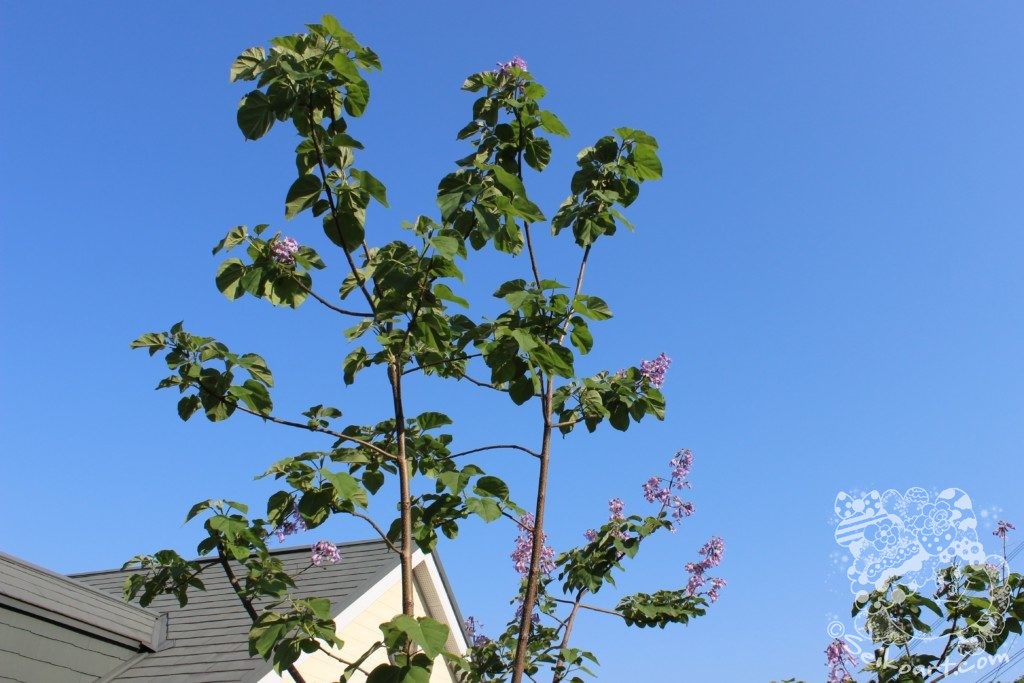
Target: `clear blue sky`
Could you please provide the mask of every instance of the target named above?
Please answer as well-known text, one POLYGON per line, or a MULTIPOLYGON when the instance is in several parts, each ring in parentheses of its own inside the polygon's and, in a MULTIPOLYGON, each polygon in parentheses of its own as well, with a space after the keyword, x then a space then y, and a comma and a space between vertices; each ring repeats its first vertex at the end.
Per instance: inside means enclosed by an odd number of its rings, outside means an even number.
MULTIPOLYGON (((619 124, 645 128, 661 140, 666 180, 648 186, 630 215, 638 227, 596 251, 587 288, 607 298, 618 316, 602 326, 587 369, 622 367, 665 351, 674 359, 667 386, 669 420, 620 434, 576 435, 556 445, 552 542, 564 548, 606 515, 605 501, 616 494, 641 511, 640 484, 683 445, 695 450, 695 515, 678 534, 645 550, 623 588, 642 591, 685 581, 682 566, 710 534, 727 538, 725 595, 706 619, 661 633, 631 631, 597 614, 579 629, 578 643, 600 653, 602 680, 756 681, 792 675, 821 680, 827 621, 847 610, 850 594, 834 554, 832 503, 838 491, 960 487, 982 509, 1024 525, 1021 454, 1024 437, 1024 69, 1024 6, 1012 3, 466 3, 5 3, 0 4, 0 65, 4 112, 0 119, 0 292, 0 438, 4 550, 63 572, 112 567, 134 554, 169 546, 191 553, 199 532, 180 523, 194 500, 222 496, 258 502, 269 486, 249 479, 269 463, 319 442, 239 418, 222 425, 177 420, 172 394, 152 392, 162 365, 127 347, 132 337, 179 320, 237 349, 264 353, 278 377, 279 411, 292 414, 315 402, 334 403, 356 422, 384 415, 383 393, 366 377, 353 389, 341 385, 342 326, 322 309, 276 310, 251 300, 230 304, 215 291, 210 248, 233 224, 268 222, 318 247, 326 241, 310 218, 283 225, 283 196, 292 178, 293 136, 281 129, 259 144, 243 142, 233 116, 244 87, 228 84, 227 67, 239 51, 331 12, 383 57, 368 113, 353 130, 368 145, 361 164, 387 182, 393 208, 370 213, 370 239, 390 239, 400 221, 433 211, 436 182, 465 151, 453 135, 468 120, 471 97, 458 90, 464 75, 522 54, 575 137, 555 145, 555 162, 532 192, 551 212, 565 193, 575 151, 619 124)), ((502 623, 516 581, 508 560, 513 528, 470 525, 441 551, 464 610, 493 628, 502 623)), ((423 384, 410 389, 417 410, 451 399, 461 444, 471 447, 496 436, 534 440, 533 418, 495 397, 423 384)), ((508 478, 525 500, 534 463, 494 452, 477 462, 508 478)), ((498 276, 526 267, 483 260, 476 298, 486 297, 498 276)), ((546 245, 540 259, 548 273, 569 273, 564 250, 546 245)), ((366 530, 339 522, 329 530, 335 538, 364 537, 366 530)), ((991 541, 989 518, 979 534, 991 541)))

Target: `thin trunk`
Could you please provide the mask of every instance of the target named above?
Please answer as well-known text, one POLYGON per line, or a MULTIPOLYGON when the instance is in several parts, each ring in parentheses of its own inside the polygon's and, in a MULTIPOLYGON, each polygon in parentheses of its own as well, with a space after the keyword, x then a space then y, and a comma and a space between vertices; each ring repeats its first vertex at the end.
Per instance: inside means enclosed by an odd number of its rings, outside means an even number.
POLYGON ((401 373, 396 361, 388 365, 388 372, 391 385, 396 425, 395 429, 397 444, 397 460, 400 484, 400 508, 402 535, 400 542, 402 600, 402 612, 408 616, 414 616, 414 602, 412 560, 412 534, 410 472, 406 449, 406 433, 404 411, 401 390, 401 373))
POLYGON ((532 615, 537 596, 543 546, 543 534, 552 430, 551 421, 551 410, 554 382, 548 378, 546 392, 542 402, 544 422, 538 479, 531 552, 531 560, 527 580, 527 587, 522 608, 522 615, 513 669, 512 683, 521 683, 524 674, 530 634, 532 629, 532 615))
MULTIPOLYGON (((581 606, 581 602, 584 592, 581 590, 577 596, 570 613, 565 623, 565 630, 560 645, 560 651, 568 647, 575 620, 581 606)), ((564 679, 567 670, 565 667, 564 660, 560 653, 554 669, 554 674, 552 679, 552 683, 559 683, 564 679)))

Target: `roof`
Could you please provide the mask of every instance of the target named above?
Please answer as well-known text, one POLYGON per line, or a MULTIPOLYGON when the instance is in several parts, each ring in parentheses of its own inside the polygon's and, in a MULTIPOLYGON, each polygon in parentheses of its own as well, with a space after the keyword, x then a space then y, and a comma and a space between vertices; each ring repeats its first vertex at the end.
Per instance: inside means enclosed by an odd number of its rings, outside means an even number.
POLYGON ((120 598, 119 591, 103 591, 0 552, 0 604, 37 618, 60 623, 93 636, 115 642, 138 651, 145 649, 155 650, 162 644, 164 629, 163 620, 157 612, 126 603, 120 598))
MULTIPOLYGON (((167 614, 166 644, 155 651, 140 655, 120 670, 101 680, 148 680, 169 683, 200 680, 211 682, 224 681, 257 681, 271 670, 271 665, 259 657, 250 657, 248 651, 248 634, 251 622, 228 583, 223 571, 213 570, 201 575, 206 591, 189 591, 189 603, 183 609, 172 595, 157 596, 147 612, 167 614)), ((343 556, 340 563, 318 567, 310 565, 311 546, 287 548, 271 553, 281 560, 285 568, 296 580, 295 597, 326 597, 332 601, 332 614, 338 614, 398 566, 400 560, 381 540, 337 544, 343 556)), ((72 575, 75 581, 111 596, 120 596, 126 579, 133 571, 113 570, 72 575)), ((203 563, 216 563, 216 559, 203 559, 203 563)))

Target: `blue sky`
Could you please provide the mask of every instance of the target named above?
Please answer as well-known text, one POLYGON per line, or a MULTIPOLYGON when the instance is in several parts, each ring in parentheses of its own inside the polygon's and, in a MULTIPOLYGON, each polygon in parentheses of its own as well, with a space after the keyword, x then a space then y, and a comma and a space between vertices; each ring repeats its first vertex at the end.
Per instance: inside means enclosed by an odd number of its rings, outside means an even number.
MULTIPOLYGON (((458 2, 409 5, 317 3, 6 3, 0 4, 0 72, 5 105, 0 121, 0 287, 4 293, 0 342, 3 550, 63 572, 111 567, 140 552, 171 546, 190 553, 199 531, 180 524, 191 502, 213 496, 258 502, 270 485, 250 480, 273 460, 319 444, 315 439, 238 418, 219 425, 178 421, 171 394, 152 392, 162 366, 127 345, 138 334, 185 319, 189 328, 266 357, 278 378, 278 411, 293 415, 314 402, 334 403, 354 422, 374 421, 386 413, 381 377, 346 389, 341 382, 342 325, 321 309, 277 310, 253 301, 226 302, 214 287, 210 248, 233 224, 266 222, 324 250, 329 263, 343 266, 311 219, 283 220, 283 196, 293 177, 293 136, 282 128, 258 144, 244 142, 233 117, 244 87, 228 84, 227 67, 238 52, 331 12, 383 57, 368 113, 352 130, 368 146, 360 162, 388 184, 391 209, 370 212, 370 240, 391 239, 401 221, 433 211, 436 182, 466 150, 453 136, 468 119, 472 97, 458 91, 463 76, 520 53, 550 93, 546 101, 574 133, 530 192, 550 214, 566 192, 575 152, 618 125, 644 128, 661 141, 665 180, 648 185, 629 215, 639 229, 600 246, 591 262, 587 290, 608 300, 617 316, 597 329, 597 344, 584 369, 619 368, 665 351, 672 357, 666 422, 558 442, 553 469, 552 543, 564 549, 605 516, 612 495, 641 512, 640 484, 684 445, 696 452, 693 498, 699 511, 674 537, 652 541, 622 585, 629 592, 683 583, 683 565, 712 533, 726 537, 726 592, 704 620, 662 632, 630 631, 599 614, 580 625, 577 643, 600 654, 602 680, 764 680, 791 675, 822 679, 826 625, 851 602, 831 509, 838 491, 957 487, 969 493, 986 544, 996 516, 1022 523, 1024 217, 1024 7, 1010 3, 518 3, 513 6, 458 2)), ((508 560, 514 528, 473 524, 440 550, 464 610, 494 629, 504 621, 516 580, 508 560)), ((495 397, 427 382, 409 390, 415 410, 447 404, 466 448, 496 437, 535 439, 534 417, 495 397)), ((477 301, 526 264, 485 258, 467 268, 477 301)), ((534 462, 495 452, 477 462, 507 478, 525 501, 534 462)), ((568 280, 571 253, 561 242, 542 246, 541 267, 568 280)), ((363 538, 367 530, 338 521, 328 531, 336 538, 363 538)))

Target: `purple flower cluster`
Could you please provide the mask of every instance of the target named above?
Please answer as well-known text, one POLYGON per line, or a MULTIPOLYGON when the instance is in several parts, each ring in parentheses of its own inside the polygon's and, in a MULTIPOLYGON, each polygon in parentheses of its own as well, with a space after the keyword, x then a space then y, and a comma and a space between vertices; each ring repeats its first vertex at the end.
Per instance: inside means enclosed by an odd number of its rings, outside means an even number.
POLYGON ((483 624, 478 621, 474 617, 470 616, 464 621, 464 629, 468 640, 473 647, 481 647, 491 642, 489 638, 478 632, 483 630, 483 624))
POLYGON ((624 509, 624 502, 619 498, 613 498, 608 501, 610 521, 619 521, 625 518, 622 513, 624 509))
MULTIPOLYGON (((523 603, 519 602, 516 610, 514 619, 518 622, 522 620, 523 614, 523 603)), ((535 625, 539 624, 540 620, 540 616, 535 610, 531 615, 531 624, 535 625)))
POLYGON ((993 535, 1004 541, 1005 541, 1008 533, 1016 529, 1015 525, 1005 520, 998 520, 996 529, 993 531, 993 535))
POLYGON ((272 258, 279 263, 287 265, 291 265, 295 263, 294 255, 297 251, 299 247, 298 241, 291 237, 285 237, 284 239, 275 241, 271 244, 270 250, 272 258))
POLYGON ((857 661, 849 648, 842 639, 836 638, 827 647, 825 651, 828 666, 829 670, 827 679, 827 683, 847 683, 854 680, 846 665, 856 665, 857 661))
MULTIPOLYGON (((533 514, 525 513, 519 521, 520 532, 516 539, 514 549, 511 555, 516 571, 524 575, 528 573, 532 554, 533 532, 535 521, 533 514)), ((553 572, 555 554, 553 549, 546 544, 547 534, 543 532, 541 540, 542 545, 540 561, 540 570, 545 573, 553 572)))
POLYGON ((671 363, 671 359, 664 353, 660 353, 658 357, 650 361, 645 360, 640 363, 640 374, 655 388, 661 388, 664 383, 666 374, 671 363))
MULTIPOLYGON (((618 522, 625 519, 623 514, 625 503, 619 498, 613 498, 608 501, 609 517, 609 522, 618 522)), ((597 536, 597 531, 593 529, 589 529, 583 533, 587 541, 592 542, 596 540, 597 536)), ((621 532, 619 537, 625 540, 629 538, 629 534, 625 532, 621 532)))
POLYGON ((337 546, 330 542, 325 540, 321 540, 314 545, 311 554, 311 560, 314 565, 321 566, 325 563, 334 564, 341 561, 342 556, 337 546))
POLYGON ((673 518, 679 520, 693 514, 695 508, 692 502, 684 501, 675 491, 691 488, 687 478, 692 468, 693 454, 689 449, 682 449, 669 461, 670 475, 667 480, 663 477, 653 476, 642 485, 644 498, 649 502, 660 502, 664 508, 671 508, 673 518))
POLYGON ((293 506, 292 510, 289 514, 274 531, 280 543, 284 542, 286 537, 296 533, 302 532, 307 530, 307 526, 298 511, 297 506, 293 506))
POLYGON ((719 566, 724 555, 725 545, 722 538, 716 536, 709 539, 697 552, 704 558, 700 561, 687 563, 684 568, 690 575, 687 585, 687 593, 692 596, 699 594, 707 583, 711 586, 706 592, 708 599, 713 603, 718 600, 720 590, 726 586, 726 580, 716 577, 709 577, 705 575, 709 570, 719 566))
POLYGON ((496 73, 499 75, 508 75, 513 67, 522 71, 527 71, 527 62, 521 57, 517 55, 507 62, 498 62, 496 73))

